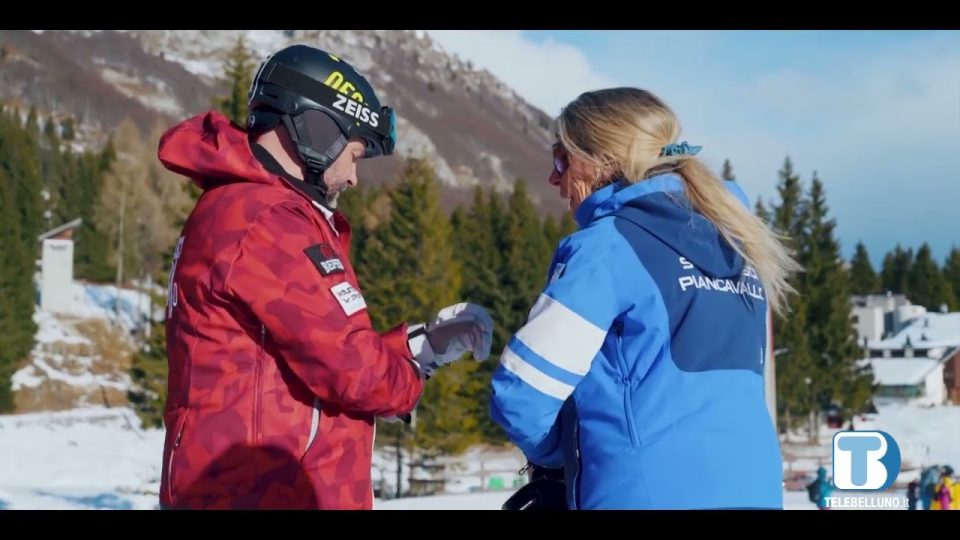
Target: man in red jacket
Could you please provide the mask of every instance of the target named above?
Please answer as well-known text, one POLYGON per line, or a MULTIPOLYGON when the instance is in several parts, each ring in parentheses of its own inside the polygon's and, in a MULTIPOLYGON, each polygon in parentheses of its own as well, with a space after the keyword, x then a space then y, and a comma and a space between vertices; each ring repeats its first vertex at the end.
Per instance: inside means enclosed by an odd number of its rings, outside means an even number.
POLYGON ((278 51, 260 66, 249 94, 250 119, 246 131, 215 111, 199 115, 166 131, 159 144, 159 158, 168 169, 191 178, 204 190, 179 237, 170 276, 166 324, 169 374, 160 500, 164 508, 232 508, 371 509, 372 503, 371 465, 375 418, 404 416, 417 405, 425 379, 436 369, 470 352, 481 361, 489 355, 493 324, 484 308, 466 303, 444 308, 428 324, 400 325, 382 335, 374 331, 349 256, 350 225, 335 209, 337 194, 357 183, 356 163, 359 159, 393 153, 397 125, 392 110, 381 105, 371 85, 347 63, 321 50, 299 45, 278 51))

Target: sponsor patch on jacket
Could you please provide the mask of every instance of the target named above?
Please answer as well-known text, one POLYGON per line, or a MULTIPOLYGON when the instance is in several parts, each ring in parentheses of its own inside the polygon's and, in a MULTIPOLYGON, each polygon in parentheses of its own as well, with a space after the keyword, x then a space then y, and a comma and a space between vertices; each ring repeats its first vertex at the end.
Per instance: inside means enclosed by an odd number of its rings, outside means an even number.
POLYGON ((340 304, 345 314, 349 316, 367 307, 361 293, 348 282, 343 282, 330 288, 330 290, 340 304))
POLYGON ((335 250, 329 244, 323 243, 308 247, 304 251, 323 276, 337 273, 345 273, 345 268, 335 250))

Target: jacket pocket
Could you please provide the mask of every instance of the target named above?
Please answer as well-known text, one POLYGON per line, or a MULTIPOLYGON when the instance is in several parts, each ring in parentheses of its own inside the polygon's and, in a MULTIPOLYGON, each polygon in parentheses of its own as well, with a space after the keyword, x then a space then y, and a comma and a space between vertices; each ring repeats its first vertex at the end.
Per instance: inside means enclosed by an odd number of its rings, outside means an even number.
POLYGON ((189 409, 183 408, 181 411, 174 426, 174 433, 176 434, 171 445, 171 449, 168 458, 166 470, 166 476, 167 496, 168 500, 174 503, 174 495, 176 491, 174 485, 177 461, 176 459, 180 453, 179 449, 181 444, 184 432, 187 426, 188 416, 189 409))
POLYGON ((620 381, 623 393, 624 417, 627 429, 632 446, 635 448, 640 448, 640 442, 635 417, 635 413, 632 401, 632 391, 627 363, 623 355, 623 323, 617 322, 614 327, 616 338, 615 354, 621 377, 620 381))
POLYGON ((311 424, 307 442, 303 450, 301 459, 306 458, 307 453, 313 445, 319 435, 320 422, 322 410, 319 398, 315 397, 313 402, 311 424))

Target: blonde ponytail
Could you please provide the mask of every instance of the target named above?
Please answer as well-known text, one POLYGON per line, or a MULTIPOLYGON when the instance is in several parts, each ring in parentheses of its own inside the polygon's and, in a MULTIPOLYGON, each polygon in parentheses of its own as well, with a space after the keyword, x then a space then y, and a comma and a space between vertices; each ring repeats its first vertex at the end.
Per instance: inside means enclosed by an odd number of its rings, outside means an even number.
POLYGON ((787 295, 796 292, 789 282, 790 275, 802 269, 779 237, 733 195, 719 178, 708 170, 693 154, 685 143, 675 144, 680 132, 680 126, 672 110, 650 92, 635 88, 624 87, 607 89, 584 93, 564 108, 558 121, 558 136, 563 146, 571 152, 595 164, 607 177, 637 182, 664 172, 677 172, 683 180, 685 193, 693 209, 713 223, 727 242, 755 269, 764 288, 770 308, 777 314, 787 312, 787 295), (663 150, 676 148, 678 156, 663 150))

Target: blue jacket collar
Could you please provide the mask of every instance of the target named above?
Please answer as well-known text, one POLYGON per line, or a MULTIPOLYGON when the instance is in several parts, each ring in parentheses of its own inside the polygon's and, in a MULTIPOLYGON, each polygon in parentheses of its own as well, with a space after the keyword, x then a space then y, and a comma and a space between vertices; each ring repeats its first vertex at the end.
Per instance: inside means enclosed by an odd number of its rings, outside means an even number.
POLYGON ((592 222, 604 216, 614 213, 630 201, 651 193, 666 192, 675 192, 683 190, 683 183, 679 175, 674 172, 657 175, 636 183, 630 183, 622 180, 607 186, 593 193, 583 201, 576 211, 574 217, 580 228, 584 228, 592 222))

